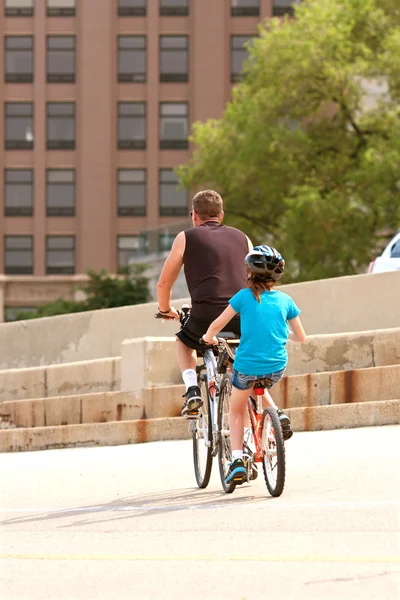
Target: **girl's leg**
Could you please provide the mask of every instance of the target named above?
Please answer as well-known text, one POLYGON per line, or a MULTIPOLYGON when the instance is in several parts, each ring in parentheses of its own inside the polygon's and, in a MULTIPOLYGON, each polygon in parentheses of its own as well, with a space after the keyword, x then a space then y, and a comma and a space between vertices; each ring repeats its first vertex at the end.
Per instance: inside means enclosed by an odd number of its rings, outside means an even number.
POLYGON ((265 388, 264 392, 263 401, 263 408, 270 407, 274 407, 272 408, 278 409, 277 405, 276 405, 271 396, 268 390, 265 388))
POLYGON ((240 390, 234 387, 233 386, 230 402, 230 409, 229 420, 231 444, 232 452, 236 452, 233 456, 234 459, 242 457, 244 434, 244 428, 246 409, 246 405, 247 399, 252 389, 240 390), (236 454, 240 451, 240 455, 236 454))

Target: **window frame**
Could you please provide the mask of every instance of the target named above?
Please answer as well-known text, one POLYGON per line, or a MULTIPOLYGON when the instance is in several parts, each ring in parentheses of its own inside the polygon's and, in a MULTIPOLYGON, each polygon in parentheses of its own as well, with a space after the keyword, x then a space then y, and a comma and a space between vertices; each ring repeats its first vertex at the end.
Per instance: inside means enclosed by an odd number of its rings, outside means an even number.
POLYGON ((275 6, 275 0, 272 0, 272 16, 275 17, 284 17, 285 15, 294 16, 294 10, 293 5, 298 4, 300 4, 294 0, 291 0, 291 4, 287 7, 283 6, 275 6))
POLYGON ((240 6, 234 7, 233 4, 234 0, 231 0, 230 5, 230 11, 232 17, 236 17, 259 16, 260 14, 260 0, 257 0, 257 6, 252 7, 240 6))
POLYGON ((131 16, 138 17, 145 17, 147 14, 147 0, 143 0, 144 5, 142 8, 141 6, 135 7, 136 6, 128 7, 130 6, 122 7, 121 4, 121 0, 118 0, 118 5, 117 9, 119 17, 127 17, 131 16))
POLYGON ((173 7, 175 6, 162 6, 162 0, 159 0, 159 16, 189 16, 190 9, 189 4, 190 0, 186 0, 186 6, 183 7, 179 6, 173 7))
POLYGON ((34 35, 20 35, 22 34, 14 35, 10 35, 6 34, 8 35, 4 35, 4 83, 32 83, 34 80, 34 66, 35 62, 34 51, 34 35), (13 50, 17 50, 19 52, 23 51, 30 52, 31 64, 31 73, 15 74, 15 75, 7 73, 7 53, 13 50), (20 38, 29 38, 31 41, 31 48, 7 48, 7 43, 9 39, 18 39, 20 38))
POLYGON ((4 123, 4 150, 32 150, 34 147, 34 103, 30 101, 5 101, 4 104, 4 117, 3 115, 4 123), (9 141, 7 139, 7 119, 9 118, 13 119, 18 117, 29 118, 31 119, 31 123, 30 127, 32 138, 31 142, 27 140, 9 141), (8 107, 12 105, 29 105, 31 109, 31 113, 28 115, 8 115, 7 112, 8 107))
POLYGON ((118 101, 117 106, 117 146, 118 150, 145 150, 147 145, 147 101, 138 101, 118 101), (120 140, 119 133, 119 121, 120 117, 136 119, 140 118, 144 119, 144 127, 145 135, 144 140, 120 140), (143 105, 144 109, 144 115, 120 115, 120 107, 125 104, 134 105, 143 105))
POLYGON ((157 243, 158 253, 162 254, 170 252, 173 242, 175 239, 177 235, 177 233, 173 234, 174 233, 170 234, 165 232, 163 233, 158 233, 158 238, 157 243), (166 249, 162 247, 161 239, 167 235, 169 239, 172 238, 171 244, 168 249, 166 249))
POLYGON ((161 137, 161 131, 162 119, 174 118, 174 115, 162 116, 162 108, 164 105, 179 104, 186 107, 186 123, 188 135, 189 135, 189 101, 159 101, 159 149, 164 150, 168 149, 183 150, 187 150, 189 147, 189 141, 187 136, 185 140, 163 140, 161 137))
POLYGON ((9 17, 29 17, 34 16, 34 0, 30 0, 32 1, 31 7, 7 7, 7 0, 4 0, 4 16, 9 17))
POLYGON ((18 234, 14 235, 12 234, 10 235, 5 235, 3 243, 4 255, 4 273, 7 275, 32 275, 34 272, 34 252, 33 235, 22 235, 18 234), (18 251, 25 250, 31 253, 31 265, 28 267, 22 267, 16 270, 18 271, 12 270, 7 266, 7 252, 14 251, 12 250, 18 251), (31 243, 30 246, 32 246, 28 250, 23 248, 7 250, 7 242, 9 238, 25 238, 30 239, 31 243))
POLYGON ((74 7, 49 7, 49 0, 46 0, 46 17, 72 17, 76 16, 76 11, 77 9, 76 4, 76 0, 74 2, 74 7))
POLYGON ((4 168, 4 217, 32 217, 34 210, 34 171, 32 168, 28 169, 22 168, 4 168), (19 208, 7 207, 7 186, 14 185, 12 184, 30 186, 31 196, 31 202, 30 206, 23 207, 19 208), (31 181, 21 182, 13 182, 7 181, 8 175, 13 172, 29 172, 31 176, 31 181))
POLYGON ((76 83, 76 35, 55 35, 51 34, 46 36, 46 79, 47 83, 76 83), (60 52, 63 51, 73 52, 73 74, 60 74, 49 73, 49 60, 50 52, 60 52), (70 49, 62 48, 57 48, 53 49, 49 48, 49 42, 50 38, 72 38, 73 42, 73 47, 70 49))
POLYGON ((159 36, 159 79, 160 83, 165 83, 169 82, 178 83, 187 83, 189 80, 189 36, 186 34, 178 34, 176 35, 170 34, 163 35, 165 34, 159 36), (186 54, 185 58, 186 62, 186 73, 162 73, 162 52, 176 52, 181 51, 186 54), (168 38, 177 38, 177 37, 186 39, 186 48, 162 48, 162 43, 163 39, 168 38))
POLYGON ((76 150, 76 101, 51 101, 46 103, 46 150, 76 150), (67 140, 56 140, 58 141, 49 140, 49 118, 68 119, 73 119, 74 138, 73 141, 67 140), (50 105, 64 105, 71 105, 73 108, 73 115, 49 115, 49 109, 50 105))
POLYGON ((189 217, 189 204, 188 199, 189 195, 186 190, 186 204, 185 211, 179 207, 161 207, 161 191, 162 185, 170 185, 178 186, 174 182, 166 181, 162 181, 162 176, 164 172, 173 172, 173 168, 159 168, 158 185, 158 213, 160 217, 178 217, 176 216, 189 217))
POLYGON ((46 235, 45 246, 45 269, 46 275, 72 275, 76 273, 76 236, 73 234, 66 234, 58 235, 50 234, 46 235), (73 240, 72 249, 67 249, 67 251, 73 253, 73 267, 54 267, 50 266, 48 258, 51 251, 56 251, 65 250, 64 248, 58 249, 53 248, 49 248, 49 242, 50 238, 55 239, 65 238, 69 238, 73 240))
POLYGON ((117 217, 143 217, 147 215, 147 168, 127 168, 117 168, 117 217), (120 186, 128 186, 132 186, 139 185, 143 185, 144 189, 144 202, 143 206, 138 206, 126 207, 120 206, 120 186), (120 173, 126 171, 142 171, 144 174, 144 178, 143 182, 123 182, 119 180, 120 173))
POLYGON ((233 72, 234 60, 234 51, 243 52, 247 53, 246 59, 243 59, 242 64, 249 58, 249 54, 247 50, 243 46, 243 44, 241 48, 234 48, 234 40, 238 38, 248 38, 245 43, 247 43, 256 36, 245 34, 232 34, 230 37, 230 81, 232 84, 240 82, 243 78, 243 72, 237 73, 233 72))
POLYGON ((127 251, 120 248, 119 243, 120 239, 125 238, 137 238, 139 241, 138 247, 139 249, 141 237, 144 241, 144 247, 145 251, 141 254, 140 249, 135 257, 135 258, 140 259, 140 258, 149 254, 148 249, 149 251, 149 238, 147 233, 141 233, 137 234, 118 234, 116 239, 117 251, 117 269, 130 265, 127 261, 123 263, 120 262, 120 253, 127 251))
POLYGON ((141 35, 121 34, 117 36, 117 79, 118 83, 146 83, 147 79, 147 35, 141 35), (144 62, 145 64, 143 73, 133 72, 126 74, 120 72, 120 60, 121 52, 133 51, 138 50, 144 53, 144 62), (121 38, 142 38, 144 42, 143 48, 120 48, 120 42, 121 38))
POLYGON ((75 217, 76 213, 76 168, 47 168, 46 171, 46 216, 50 218, 55 217, 75 217), (59 171, 72 172, 73 176, 72 184, 73 188, 72 195, 73 193, 73 203, 72 207, 53 207, 49 206, 49 185, 64 185, 70 183, 65 181, 61 182, 53 182, 49 181, 49 174, 54 171, 61 172, 59 171))

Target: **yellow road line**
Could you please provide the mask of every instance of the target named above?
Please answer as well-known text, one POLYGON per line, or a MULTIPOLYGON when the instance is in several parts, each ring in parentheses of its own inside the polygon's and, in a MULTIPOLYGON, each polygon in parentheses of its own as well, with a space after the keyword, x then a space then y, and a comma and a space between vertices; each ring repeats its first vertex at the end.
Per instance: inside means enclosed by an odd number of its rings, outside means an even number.
POLYGON ((187 562, 196 561, 227 562, 231 561, 240 562, 269 562, 332 563, 400 563, 400 556, 357 556, 353 557, 327 556, 309 556, 305 555, 295 556, 198 556, 164 556, 124 555, 97 555, 85 554, 81 555, 67 554, 63 555, 49 554, 10 554, 4 553, 0 555, 0 560, 47 560, 70 561, 144 561, 153 562, 157 561, 161 562, 165 561, 172 562, 187 562))

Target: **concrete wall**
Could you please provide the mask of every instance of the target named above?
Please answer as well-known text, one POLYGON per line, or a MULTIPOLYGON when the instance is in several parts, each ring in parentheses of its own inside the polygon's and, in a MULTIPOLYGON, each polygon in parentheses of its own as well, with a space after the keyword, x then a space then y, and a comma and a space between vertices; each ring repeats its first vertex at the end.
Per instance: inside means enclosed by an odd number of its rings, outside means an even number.
MULTIPOLYGON (((104 310, 0 325, 0 370, 97 359, 120 356, 120 345, 124 339, 151 336, 172 336, 178 327, 175 323, 157 321, 152 317, 157 307, 156 302, 144 305, 104 310)), ((391 272, 372 275, 361 275, 294 284, 281 287, 282 291, 290 294, 302 310, 302 320, 308 334, 323 334, 392 328, 400 326, 400 272, 391 272)), ((177 307, 188 300, 184 299, 175 303, 177 307)))
POLYGON ((74 394, 88 394, 92 392, 106 392, 120 389, 120 357, 49 366, 45 367, 36 367, 25 369, 15 369, 0 371, 0 404, 5 401, 45 398, 57 396, 66 396, 74 394))

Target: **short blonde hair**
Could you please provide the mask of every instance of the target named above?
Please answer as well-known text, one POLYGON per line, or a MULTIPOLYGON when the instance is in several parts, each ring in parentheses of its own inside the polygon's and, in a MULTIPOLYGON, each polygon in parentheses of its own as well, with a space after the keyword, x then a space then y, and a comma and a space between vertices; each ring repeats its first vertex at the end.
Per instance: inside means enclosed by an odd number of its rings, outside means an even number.
POLYGON ((202 220, 210 218, 220 217, 223 210, 223 202, 221 197, 216 191, 212 190, 205 190, 197 193, 194 197, 192 203, 193 208, 198 215, 202 220))

